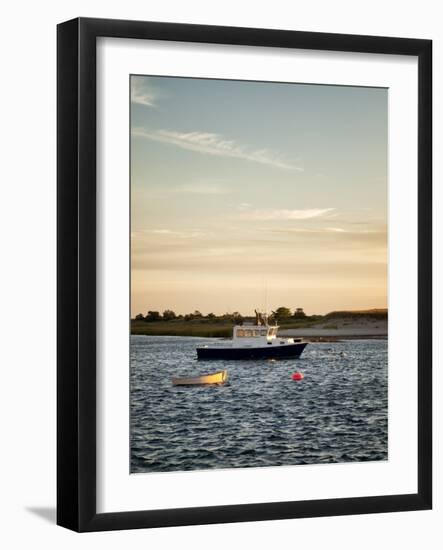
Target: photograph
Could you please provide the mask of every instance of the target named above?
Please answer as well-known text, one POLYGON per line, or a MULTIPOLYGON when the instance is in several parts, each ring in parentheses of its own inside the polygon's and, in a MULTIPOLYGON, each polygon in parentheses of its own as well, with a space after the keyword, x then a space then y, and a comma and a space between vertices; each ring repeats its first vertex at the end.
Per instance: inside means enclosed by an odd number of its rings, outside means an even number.
POLYGON ((130 241, 131 245, 130 396, 130 473, 142 473, 216 469, 272 467, 388 460, 388 92, 387 88, 141 75, 131 75, 129 84, 130 106, 130 241))

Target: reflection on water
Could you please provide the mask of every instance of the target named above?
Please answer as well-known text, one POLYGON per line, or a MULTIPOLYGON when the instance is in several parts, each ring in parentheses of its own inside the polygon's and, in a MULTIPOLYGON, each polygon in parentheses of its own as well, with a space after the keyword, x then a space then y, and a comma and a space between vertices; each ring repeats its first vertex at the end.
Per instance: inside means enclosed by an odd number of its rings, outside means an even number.
POLYGON ((235 361, 196 361, 195 346, 214 340, 188 337, 131 336, 131 472, 177 471, 216 468, 249 467, 382 460, 387 460, 387 340, 372 340, 309 344, 300 359, 235 361), (173 387, 170 376, 216 372, 225 368, 229 370, 229 381, 225 386, 173 387), (305 377, 303 381, 295 382, 290 378, 293 371, 302 371, 305 377))

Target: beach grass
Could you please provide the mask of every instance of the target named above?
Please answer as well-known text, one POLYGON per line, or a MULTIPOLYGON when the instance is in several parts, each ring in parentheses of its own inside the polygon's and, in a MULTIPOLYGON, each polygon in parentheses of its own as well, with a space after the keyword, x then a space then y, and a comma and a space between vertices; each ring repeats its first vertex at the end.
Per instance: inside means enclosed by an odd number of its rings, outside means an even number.
MULTIPOLYGON (((232 335, 233 321, 220 318, 210 319, 204 318, 189 320, 178 319, 153 321, 148 322, 144 320, 131 320, 131 334, 136 335, 177 336, 212 337, 230 338, 232 335)), ((323 327, 329 329, 337 329, 344 324, 350 327, 356 324, 367 321, 373 322, 382 319, 387 319, 387 310, 375 310, 347 311, 336 311, 323 316, 319 315, 308 316, 298 319, 291 318, 278 320, 281 330, 294 329, 306 329, 323 327)))
POLYGON ((138 321, 131 321, 131 334, 138 335, 173 336, 215 337, 232 337, 232 323, 216 323, 204 320, 200 321, 192 321, 173 320, 169 321, 150 322, 138 321))

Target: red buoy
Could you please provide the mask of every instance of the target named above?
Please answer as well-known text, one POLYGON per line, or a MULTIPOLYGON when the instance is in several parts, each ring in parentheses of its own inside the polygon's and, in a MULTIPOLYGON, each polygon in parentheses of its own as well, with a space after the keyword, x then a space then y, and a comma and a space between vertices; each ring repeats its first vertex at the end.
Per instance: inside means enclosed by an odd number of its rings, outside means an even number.
POLYGON ((304 375, 300 372, 296 372, 292 374, 292 379, 298 381, 302 380, 304 377, 304 375))

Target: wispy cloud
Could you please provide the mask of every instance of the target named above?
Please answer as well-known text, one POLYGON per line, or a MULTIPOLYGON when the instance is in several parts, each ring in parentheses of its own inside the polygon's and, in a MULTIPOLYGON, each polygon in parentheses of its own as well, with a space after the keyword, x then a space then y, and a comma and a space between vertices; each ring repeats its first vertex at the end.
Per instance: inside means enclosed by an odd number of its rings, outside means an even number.
POLYGON ((295 164, 286 161, 275 153, 267 149, 252 150, 246 146, 240 145, 233 140, 229 140, 218 134, 205 132, 181 132, 166 130, 148 130, 141 128, 134 128, 132 132, 133 136, 144 138, 177 146, 183 149, 211 155, 241 159, 286 170, 303 171, 303 168, 295 164))
POLYGON ((346 231, 342 228, 334 227, 328 227, 327 226, 326 231, 339 233, 343 233, 346 231))
POLYGON ((386 228, 374 226, 372 229, 364 230, 353 230, 329 227, 318 227, 314 228, 308 227, 285 227, 266 229, 266 233, 278 235, 284 243, 286 237, 292 242, 292 237, 298 236, 306 242, 312 250, 313 243, 326 247, 333 250, 346 249, 353 252, 352 254, 363 252, 365 253, 375 249, 386 252, 387 242, 387 233, 386 228))
POLYGON ((262 209, 247 211, 241 214, 242 219, 263 221, 280 220, 303 220, 320 217, 334 210, 334 208, 325 208, 321 209, 317 208, 309 209, 262 209))
POLYGON ((178 231, 167 229, 155 229, 150 231, 152 234, 164 236, 168 237, 172 237, 184 239, 200 238, 205 236, 206 234, 202 232, 197 230, 189 231, 178 231))
POLYGON ((132 77, 131 84, 131 99, 132 103, 134 103, 150 107, 156 107, 157 94, 153 90, 148 87, 145 78, 132 77))
POLYGON ((253 206, 249 203, 243 202, 244 203, 240 203, 237 207, 238 210, 243 211, 247 210, 253 206))
POLYGON ((193 183, 185 184, 176 188, 175 187, 175 192, 181 193, 185 193, 207 195, 222 195, 226 194, 230 192, 226 187, 216 183, 208 182, 197 182, 193 183))

